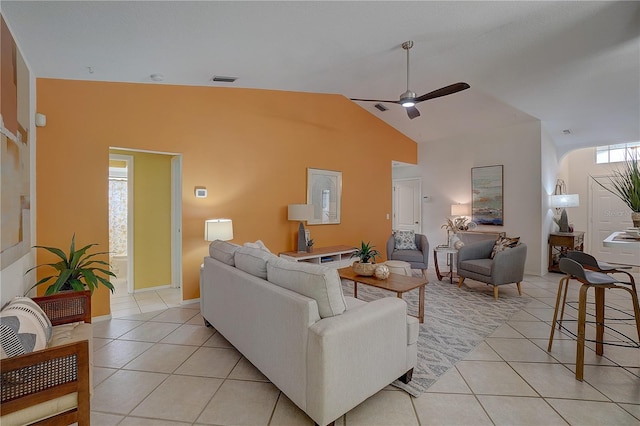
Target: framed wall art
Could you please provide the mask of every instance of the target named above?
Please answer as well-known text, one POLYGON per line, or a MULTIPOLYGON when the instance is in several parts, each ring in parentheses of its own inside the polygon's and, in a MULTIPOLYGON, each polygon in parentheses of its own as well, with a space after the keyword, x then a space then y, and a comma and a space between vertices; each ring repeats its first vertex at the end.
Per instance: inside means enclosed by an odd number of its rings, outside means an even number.
POLYGON ((333 171, 320 169, 308 168, 307 185, 307 204, 313 204, 314 215, 313 219, 307 221, 307 225, 328 224, 340 224, 342 181, 342 173, 338 171, 333 171))
POLYGON ((471 169, 472 193, 472 221, 480 225, 493 225, 500 226, 504 225, 503 208, 503 165, 495 165, 493 166, 475 167, 471 169))

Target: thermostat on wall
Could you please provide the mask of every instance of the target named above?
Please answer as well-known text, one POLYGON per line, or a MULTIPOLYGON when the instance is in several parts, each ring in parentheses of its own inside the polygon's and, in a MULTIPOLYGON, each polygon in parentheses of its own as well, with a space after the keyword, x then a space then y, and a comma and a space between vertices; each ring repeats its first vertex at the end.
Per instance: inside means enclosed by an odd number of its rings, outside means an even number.
POLYGON ((196 198, 206 198, 207 196, 207 189, 203 187, 196 187, 195 190, 195 194, 196 198))

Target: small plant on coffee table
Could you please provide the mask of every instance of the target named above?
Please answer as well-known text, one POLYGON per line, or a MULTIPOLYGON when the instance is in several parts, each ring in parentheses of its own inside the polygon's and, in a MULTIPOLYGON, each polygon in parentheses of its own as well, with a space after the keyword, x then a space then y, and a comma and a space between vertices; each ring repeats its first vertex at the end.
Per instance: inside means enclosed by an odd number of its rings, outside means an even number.
POLYGON ((356 249, 356 251, 350 257, 356 257, 360 258, 360 263, 375 263, 375 258, 380 256, 380 254, 370 242, 365 243, 362 240, 361 247, 356 249))

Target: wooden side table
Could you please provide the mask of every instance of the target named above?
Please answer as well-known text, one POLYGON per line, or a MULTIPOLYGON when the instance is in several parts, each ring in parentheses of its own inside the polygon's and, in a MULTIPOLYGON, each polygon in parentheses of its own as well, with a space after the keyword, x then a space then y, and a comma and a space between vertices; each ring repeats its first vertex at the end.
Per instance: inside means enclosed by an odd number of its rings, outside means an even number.
POLYGON ((575 231, 571 233, 565 233, 559 232, 550 234, 548 242, 548 272, 561 272, 559 269, 559 259, 567 253, 565 252, 572 250, 579 251, 583 251, 584 245, 584 232, 580 231, 575 231))
POLYGON ((454 256, 458 251, 457 249, 444 246, 445 247, 435 247, 433 251, 434 255, 434 262, 436 273, 438 280, 442 280, 443 277, 450 277, 450 283, 453 284, 453 279, 458 277, 454 274, 453 268, 454 256), (445 253, 449 264, 449 271, 441 273, 439 268, 438 261, 438 253, 445 253))

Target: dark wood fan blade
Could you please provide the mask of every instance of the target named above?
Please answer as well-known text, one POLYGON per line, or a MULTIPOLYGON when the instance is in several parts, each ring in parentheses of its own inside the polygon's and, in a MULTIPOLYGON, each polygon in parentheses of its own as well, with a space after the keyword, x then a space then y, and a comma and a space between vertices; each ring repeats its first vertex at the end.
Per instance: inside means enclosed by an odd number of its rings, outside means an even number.
POLYGON ((420 116, 420 112, 414 107, 406 107, 407 113, 410 119, 413 119, 420 116))
POLYGON ((416 103, 456 93, 466 89, 471 88, 469 84, 463 82, 459 82, 436 90, 418 97, 415 100, 416 103))
POLYGON ((355 101, 372 102, 376 102, 393 103, 398 104, 401 103, 397 100, 394 101, 390 100, 384 100, 366 99, 362 99, 350 98, 350 100, 355 101))

